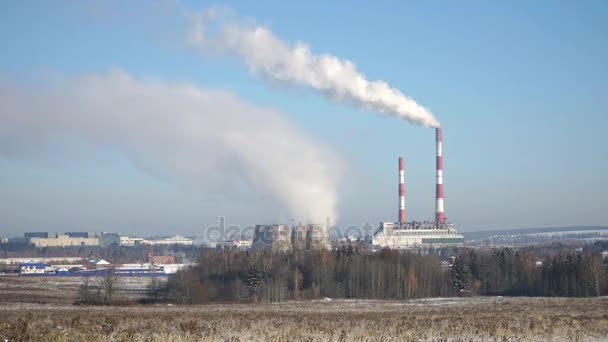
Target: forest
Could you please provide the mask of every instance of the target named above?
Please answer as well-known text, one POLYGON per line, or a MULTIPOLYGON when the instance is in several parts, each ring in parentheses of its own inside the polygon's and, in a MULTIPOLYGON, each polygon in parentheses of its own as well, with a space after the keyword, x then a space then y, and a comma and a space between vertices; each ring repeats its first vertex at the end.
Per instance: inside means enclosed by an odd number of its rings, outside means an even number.
POLYGON ((607 295, 607 272, 601 254, 592 248, 581 251, 547 249, 543 247, 528 247, 520 249, 505 248, 481 250, 465 248, 456 250, 425 253, 403 252, 387 249, 376 252, 365 251, 353 246, 344 246, 334 251, 325 250, 277 252, 267 251, 255 252, 207 249, 203 250, 196 265, 171 276, 163 288, 156 284, 151 291, 152 298, 179 303, 198 304, 212 301, 223 302, 275 302, 287 300, 334 298, 380 299, 404 299, 438 297, 501 295, 508 296, 583 297, 607 295), (454 252, 449 257, 446 252, 454 252))

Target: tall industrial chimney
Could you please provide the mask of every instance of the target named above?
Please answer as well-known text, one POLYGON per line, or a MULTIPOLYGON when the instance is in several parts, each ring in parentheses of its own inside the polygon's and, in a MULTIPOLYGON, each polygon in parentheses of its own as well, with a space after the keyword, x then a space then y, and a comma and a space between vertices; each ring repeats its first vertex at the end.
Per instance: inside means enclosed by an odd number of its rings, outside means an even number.
POLYGON ((443 190, 443 184, 442 173, 443 169, 442 156, 442 129, 437 127, 436 132, 436 215, 436 223, 445 223, 445 218, 443 202, 444 197, 443 190))
POLYGON ((405 210, 404 179, 404 161, 402 157, 399 157, 399 192, 398 190, 399 196, 399 223, 403 224, 406 220, 405 214, 405 210))

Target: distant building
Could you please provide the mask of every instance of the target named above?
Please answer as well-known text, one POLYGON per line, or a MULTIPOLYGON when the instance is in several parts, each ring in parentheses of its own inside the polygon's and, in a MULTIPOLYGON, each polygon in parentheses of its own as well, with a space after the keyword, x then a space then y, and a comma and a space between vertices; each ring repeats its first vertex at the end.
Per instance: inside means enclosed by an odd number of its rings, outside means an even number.
POLYGON ((270 249, 274 251, 287 251, 291 249, 291 233, 289 225, 279 224, 275 224, 273 225, 256 225, 255 229, 254 238, 252 245, 252 250, 257 250, 270 249))
POLYGON ((104 247, 116 246, 120 246, 121 244, 121 235, 117 233, 108 233, 104 232, 101 234, 100 241, 100 245, 104 247))
POLYGON ((331 249, 332 247, 327 235, 324 230, 322 225, 313 224, 303 225, 299 225, 292 227, 281 224, 276 224, 272 225, 256 225, 252 246, 252 250, 270 249, 274 251, 285 251, 293 249, 302 250, 323 249, 331 249))
POLYGON ((190 246, 194 244, 194 240, 177 235, 166 238, 149 240, 139 237, 131 237, 116 233, 102 233, 100 237, 94 232, 68 232, 61 234, 46 232, 26 232, 24 238, 26 243, 33 244, 38 247, 55 247, 78 246, 101 246, 105 247, 114 246, 129 246, 127 247, 142 245, 185 245, 190 246))
POLYGON ((23 235, 27 238, 35 238, 33 237, 42 238, 48 238, 53 237, 57 235, 56 233, 46 232, 27 232, 23 235))
POLYGON ((299 249, 305 250, 306 249, 310 249, 310 227, 306 225, 299 225, 294 227, 293 227, 291 235, 291 242, 294 248, 299 249))
POLYGON ((114 246, 125 246, 130 247, 139 245, 148 244, 148 241, 143 238, 139 237, 131 237, 116 233, 102 233, 100 240, 101 245, 105 247, 114 246))
POLYGON ((25 245, 30 244, 29 238, 23 237, 15 237, 11 238, 8 238, 8 239, 7 243, 16 244, 20 244, 25 245))
POLYGON ((166 264, 161 266, 164 273, 167 274, 173 274, 182 269, 192 266, 191 264, 166 264))
POLYGON ((120 236, 120 246, 136 246, 146 244, 148 244, 148 241, 143 238, 139 237, 120 236))
POLYGON ((103 259, 95 259, 90 261, 90 264, 96 267, 101 268, 105 268, 111 266, 111 263, 103 259))
POLYGON ((248 250, 251 248, 253 240, 240 240, 236 239, 234 240, 230 240, 218 241, 216 244, 216 248, 219 249, 229 249, 244 250, 248 250))
POLYGON ((72 238, 96 238, 97 236, 98 235, 94 232, 65 232, 64 235, 66 235, 72 238))
POLYGON ((93 236, 89 235, 92 233, 68 233, 73 235, 72 236, 67 234, 41 233, 25 233, 25 237, 28 239, 28 243, 33 244, 38 247, 54 247, 77 246, 99 246, 100 244, 99 238, 92 232, 93 236))
POLYGON ((16 266, 23 263, 44 263, 42 264, 49 263, 57 262, 70 263, 77 263, 82 261, 82 258, 78 257, 50 257, 48 258, 0 258, 0 265, 14 265, 16 266))
POLYGON ((152 253, 148 253, 148 262, 152 264, 175 264, 175 256, 159 256, 155 255, 152 253))
POLYGON ((45 272, 45 264, 43 263, 39 263, 33 262, 35 263, 21 263, 19 266, 19 270, 20 274, 26 275, 31 274, 44 274, 45 272))
POLYGON ((433 222, 381 222, 379 228, 373 236, 372 244, 378 248, 387 247, 397 249, 425 248, 434 247, 439 247, 460 246, 464 245, 464 237, 457 232, 453 225, 449 223, 433 222))
POLYGON ((162 239, 148 240, 144 242, 153 245, 186 245, 190 246, 193 245, 193 240, 188 238, 177 235, 171 237, 162 239))
POLYGON ((293 227, 291 234, 291 241, 294 248, 299 249, 306 250, 326 248, 327 249, 331 249, 331 245, 326 234, 322 226, 317 224, 309 224, 307 225, 300 225, 293 227))

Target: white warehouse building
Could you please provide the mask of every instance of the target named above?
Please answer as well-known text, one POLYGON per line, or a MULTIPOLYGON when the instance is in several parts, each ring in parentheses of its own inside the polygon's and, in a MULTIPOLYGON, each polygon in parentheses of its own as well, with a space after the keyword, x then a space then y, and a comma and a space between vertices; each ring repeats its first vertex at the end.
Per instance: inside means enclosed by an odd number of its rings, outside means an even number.
POLYGON ((464 237, 457 232, 453 225, 448 223, 422 222, 413 222, 401 225, 393 222, 381 222, 379 228, 372 238, 372 245, 380 247, 389 247, 395 249, 403 249, 420 248, 437 247, 458 246, 464 244, 464 237))

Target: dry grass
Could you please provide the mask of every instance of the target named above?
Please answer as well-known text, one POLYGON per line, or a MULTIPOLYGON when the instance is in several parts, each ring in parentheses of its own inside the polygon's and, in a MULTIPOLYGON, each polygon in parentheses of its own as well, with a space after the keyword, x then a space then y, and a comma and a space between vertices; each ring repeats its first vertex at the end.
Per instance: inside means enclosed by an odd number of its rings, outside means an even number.
POLYGON ((608 333, 608 298, 578 299, 550 298, 475 298, 463 300, 452 299, 398 302, 368 301, 292 302, 276 304, 250 305, 231 304, 195 306, 169 306, 165 305, 114 307, 89 307, 47 304, 0 304, 0 340, 75 341, 92 340, 113 341, 315 341, 443 341, 447 340, 462 341, 476 340, 493 341, 566 340, 606 340, 608 333))
MULTIPOLYGON (((11 276, 0 276, 0 303, 34 303, 71 304, 76 300, 78 289, 82 281, 81 277, 33 277, 11 276)), ((149 279, 144 277, 122 277, 118 283, 118 289, 116 295, 116 299, 120 301, 134 301, 144 296, 149 279)))

